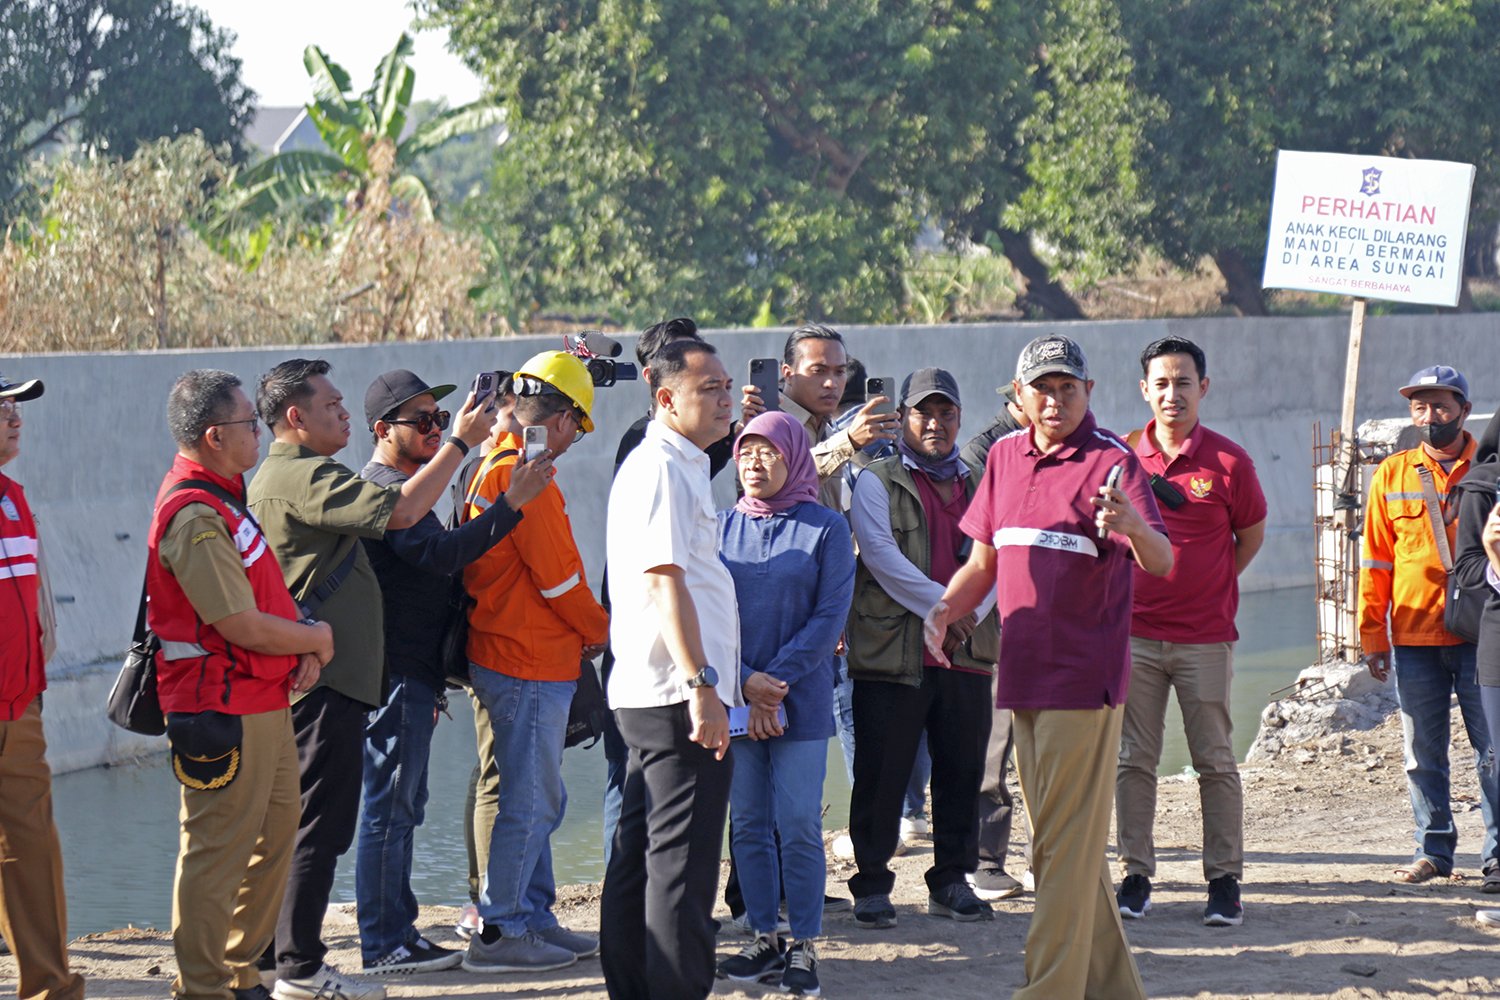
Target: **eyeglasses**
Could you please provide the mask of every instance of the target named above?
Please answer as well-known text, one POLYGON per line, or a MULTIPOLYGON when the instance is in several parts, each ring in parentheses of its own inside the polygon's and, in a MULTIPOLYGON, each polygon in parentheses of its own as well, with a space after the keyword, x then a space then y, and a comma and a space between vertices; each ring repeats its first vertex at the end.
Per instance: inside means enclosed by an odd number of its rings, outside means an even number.
POLYGON ((219 422, 208 425, 211 427, 216 427, 231 426, 243 424, 249 425, 253 433, 259 434, 260 430, 260 423, 258 417, 253 417, 245 419, 219 422))
POLYGON ((0 420, 8 420, 12 419, 20 414, 20 402, 11 398, 0 398, 0 420))
POLYGON ((575 424, 576 431, 574 441, 579 440, 586 436, 587 432, 584 425, 585 418, 581 410, 575 407, 567 411, 575 424))
POLYGON ((782 456, 774 450, 769 448, 747 448, 739 451, 735 456, 737 464, 743 466, 758 464, 768 470, 782 460, 782 456))
POLYGON ((395 425, 414 426, 418 433, 425 435, 431 433, 435 427, 439 430, 445 430, 449 425, 451 418, 451 412, 444 410, 425 412, 413 419, 388 419, 384 422, 395 425))

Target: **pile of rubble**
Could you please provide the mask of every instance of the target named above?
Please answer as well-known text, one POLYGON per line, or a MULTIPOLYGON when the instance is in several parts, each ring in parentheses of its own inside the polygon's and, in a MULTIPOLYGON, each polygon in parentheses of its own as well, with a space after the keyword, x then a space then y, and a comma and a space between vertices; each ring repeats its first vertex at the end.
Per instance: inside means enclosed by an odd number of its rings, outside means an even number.
POLYGON ((1247 754, 1246 763, 1270 761, 1288 755, 1300 762, 1309 762, 1319 754, 1330 752, 1345 755, 1358 752, 1354 742, 1347 734, 1375 729, 1397 708, 1394 683, 1375 681, 1364 665, 1335 662, 1310 666, 1301 672, 1285 698, 1270 702, 1262 712, 1259 730, 1247 754))

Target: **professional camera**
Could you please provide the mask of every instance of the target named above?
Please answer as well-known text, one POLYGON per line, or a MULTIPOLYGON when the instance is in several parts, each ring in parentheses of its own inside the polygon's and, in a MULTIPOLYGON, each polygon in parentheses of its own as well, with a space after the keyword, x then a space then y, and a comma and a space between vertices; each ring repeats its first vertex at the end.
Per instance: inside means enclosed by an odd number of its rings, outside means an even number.
POLYGON ((564 335, 565 350, 584 362, 595 387, 609 387, 622 380, 636 380, 639 376, 636 366, 629 362, 618 362, 613 359, 622 353, 622 344, 596 330, 582 332, 576 335, 564 335))

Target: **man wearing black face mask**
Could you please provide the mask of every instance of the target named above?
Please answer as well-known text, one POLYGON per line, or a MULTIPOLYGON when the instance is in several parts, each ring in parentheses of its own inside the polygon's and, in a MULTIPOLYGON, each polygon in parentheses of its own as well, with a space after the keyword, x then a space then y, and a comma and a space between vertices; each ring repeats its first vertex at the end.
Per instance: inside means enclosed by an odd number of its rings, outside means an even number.
POLYGON ((1423 443, 1388 457, 1376 470, 1370 486, 1360 574, 1359 632, 1367 666, 1374 678, 1384 681, 1393 667, 1403 724, 1408 783, 1416 827, 1414 860, 1393 872, 1396 882, 1417 883, 1452 874, 1457 833, 1449 798, 1448 752, 1450 700, 1456 692, 1480 777, 1480 801, 1486 832, 1481 852, 1485 891, 1500 891, 1500 853, 1497 849, 1497 817, 1500 787, 1486 760, 1491 749, 1476 677, 1476 648, 1444 628, 1444 605, 1454 540, 1453 520, 1458 504, 1449 502, 1450 492, 1469 469, 1477 444, 1462 427, 1471 409, 1466 378, 1450 366, 1440 365, 1419 370, 1401 390, 1423 443))

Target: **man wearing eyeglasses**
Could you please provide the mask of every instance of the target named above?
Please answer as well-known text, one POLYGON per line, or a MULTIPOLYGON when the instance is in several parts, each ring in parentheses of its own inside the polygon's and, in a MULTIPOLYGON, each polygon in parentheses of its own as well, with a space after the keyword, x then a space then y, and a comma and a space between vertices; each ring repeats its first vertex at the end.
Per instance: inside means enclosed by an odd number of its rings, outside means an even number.
MULTIPOLYGON (((16 956, 18 994, 68 1000, 84 997, 84 980, 68 966, 62 856, 51 807, 51 780, 41 717, 41 693, 45 685, 36 526, 20 485, 0 472, 0 838, 7 863, 0 867, 0 932, 16 956)), ((36 379, 12 382, 0 374, 0 467, 19 456, 22 421, 20 403, 41 397, 44 385, 36 379)))
POLYGON ((379 586, 360 539, 379 539, 389 530, 413 527, 433 508, 468 450, 485 439, 494 420, 494 407, 466 401, 452 433, 428 463, 398 486, 387 487, 362 479, 332 457, 349 442, 350 416, 325 360, 293 359, 279 364, 259 380, 256 408, 276 439, 248 491, 249 503, 277 557, 291 593, 305 608, 318 604, 315 617, 332 625, 337 652, 324 668, 318 685, 293 706, 301 778, 302 814, 289 882, 276 933, 276 1000, 313 1000, 337 995, 347 1000, 381 1000, 386 992, 380 985, 351 977, 328 965, 321 931, 339 858, 352 844, 358 818, 362 767, 366 713, 382 704, 385 679, 385 634, 379 586))
MULTIPOLYGON (((562 928, 551 910, 556 896, 549 839, 562 821, 567 801, 561 770, 568 715, 583 661, 599 655, 608 637, 609 617, 590 591, 560 489, 549 481, 516 528, 464 570, 464 587, 475 603, 470 612, 467 653, 473 692, 487 710, 493 736, 493 756, 501 788, 478 906, 483 930, 471 937, 462 967, 471 972, 534 972, 560 968, 598 953, 598 939, 562 928)), ((563 351, 545 351, 531 358, 515 372, 513 422, 520 428, 544 428, 549 457, 561 456, 580 436, 592 430, 593 379, 581 360, 563 351)), ((478 488, 467 515, 477 519, 496 504, 521 473, 522 432, 504 435, 478 474, 478 488)))
MULTIPOLYGON (((440 652, 453 576, 501 540, 522 520, 521 507, 537 496, 550 480, 551 459, 543 458, 518 467, 504 495, 481 514, 449 532, 431 510, 410 528, 388 530, 380 539, 365 538, 363 544, 380 585, 385 621, 386 661, 391 680, 386 705, 371 714, 365 726, 363 779, 364 793, 356 853, 356 896, 364 974, 379 975, 432 971, 458 966, 463 953, 428 942, 416 929, 417 903, 410 884, 414 831, 423 822, 430 748, 438 711, 446 708, 445 671, 440 652)), ((452 415, 438 404, 456 388, 452 385, 429 386, 410 370, 383 372, 368 388, 364 402, 366 421, 376 440, 374 455, 360 477, 384 487, 399 487, 436 457, 452 415)))

